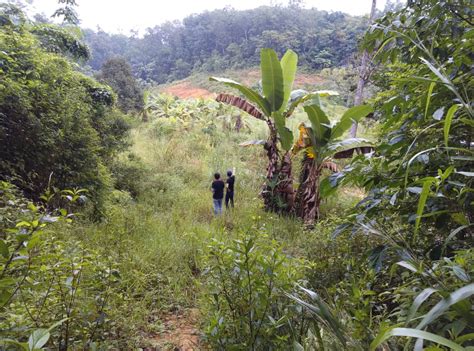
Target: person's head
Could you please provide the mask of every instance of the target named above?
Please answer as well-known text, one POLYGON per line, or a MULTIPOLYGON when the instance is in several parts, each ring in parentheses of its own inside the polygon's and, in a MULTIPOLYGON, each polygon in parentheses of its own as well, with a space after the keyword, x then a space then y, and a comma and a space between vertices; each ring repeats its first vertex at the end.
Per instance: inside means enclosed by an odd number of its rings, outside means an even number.
POLYGON ((227 176, 230 177, 232 176, 232 171, 230 170, 227 171, 227 176))
POLYGON ((216 180, 220 179, 220 173, 216 172, 214 175, 214 177, 216 180))

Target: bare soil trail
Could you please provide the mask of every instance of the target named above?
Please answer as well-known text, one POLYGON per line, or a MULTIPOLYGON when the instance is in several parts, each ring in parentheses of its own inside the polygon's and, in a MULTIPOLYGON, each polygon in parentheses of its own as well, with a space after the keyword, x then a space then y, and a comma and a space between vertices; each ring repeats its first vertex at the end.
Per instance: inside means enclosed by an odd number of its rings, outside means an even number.
MULTIPOLYGON (((182 80, 177 81, 158 87, 158 91, 170 95, 183 99, 208 98, 212 98, 215 94, 215 92, 211 91, 206 78, 200 76, 200 80, 195 77, 189 77, 182 80)), ((251 85, 256 83, 260 78, 261 74, 258 69, 246 69, 244 70, 227 72, 219 74, 210 74, 234 79, 246 85, 251 85)), ((325 83, 326 79, 316 74, 304 73, 300 73, 296 76, 294 85, 295 89, 305 88, 317 86, 325 83)))
POLYGON ((195 308, 180 311, 167 313, 161 319, 164 325, 164 331, 161 333, 150 338, 150 342, 153 346, 145 349, 145 351, 159 351, 163 350, 184 351, 196 351, 205 349, 205 347, 201 344, 199 326, 199 310, 195 308))

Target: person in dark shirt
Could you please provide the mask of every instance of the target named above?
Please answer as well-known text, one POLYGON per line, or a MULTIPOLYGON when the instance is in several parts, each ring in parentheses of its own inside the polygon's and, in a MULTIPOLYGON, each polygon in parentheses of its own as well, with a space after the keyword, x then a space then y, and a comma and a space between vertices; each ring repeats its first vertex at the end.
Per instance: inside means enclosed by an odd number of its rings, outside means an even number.
POLYGON ((234 207, 234 192, 235 176, 231 170, 227 171, 226 189, 225 204, 227 209, 229 209, 229 201, 233 209, 234 207))
POLYGON ((213 194, 213 199, 214 215, 218 215, 222 214, 222 203, 224 195, 224 190, 225 186, 224 182, 220 179, 220 174, 215 172, 214 176, 215 180, 213 181, 211 186, 211 190, 213 194))

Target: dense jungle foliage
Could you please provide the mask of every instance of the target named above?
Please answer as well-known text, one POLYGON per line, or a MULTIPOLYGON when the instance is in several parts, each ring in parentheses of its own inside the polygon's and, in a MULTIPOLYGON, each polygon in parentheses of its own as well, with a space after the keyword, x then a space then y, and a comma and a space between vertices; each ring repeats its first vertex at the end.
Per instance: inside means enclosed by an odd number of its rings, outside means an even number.
POLYGON ((356 53, 358 41, 366 28, 366 19, 341 13, 330 13, 313 9, 306 9, 296 6, 270 6, 241 11, 228 8, 198 14, 187 17, 181 22, 170 22, 148 29, 143 38, 107 33, 103 31, 84 30, 85 41, 91 49, 91 60, 87 63, 95 70, 99 70, 108 59, 114 56, 124 57, 131 63, 135 75, 142 80, 162 83, 186 77, 194 71, 217 72, 230 68, 252 67, 259 64, 260 48, 274 48, 280 56, 288 49, 292 49, 299 54, 300 64, 309 69, 318 69, 348 64, 356 53))
MULTIPOLYGON (((368 29, 359 49, 368 51, 372 96, 361 106, 346 107, 353 87, 329 81, 307 89, 293 89, 298 64, 314 57, 289 40, 284 44, 255 46, 246 65, 260 65, 260 76, 247 85, 226 78, 210 77, 213 91, 222 91, 213 99, 181 99, 164 94, 155 86, 141 87, 129 64, 122 57, 109 60, 94 78, 81 73, 91 51, 79 39, 74 0, 62 0, 58 14, 68 21, 59 26, 31 21, 13 5, 0 6, 0 350, 381 350, 474 350, 473 151, 472 67, 473 13, 467 1, 437 0, 409 1, 404 8, 388 12, 368 29), (210 186, 214 172, 235 169, 235 207, 218 216, 213 216, 210 186), (347 136, 353 122, 360 122, 357 139, 347 136)), ((283 20, 300 8, 290 7, 260 8, 262 19, 283 20)), ((206 16, 234 12, 230 9, 189 17, 213 22, 206 16)))

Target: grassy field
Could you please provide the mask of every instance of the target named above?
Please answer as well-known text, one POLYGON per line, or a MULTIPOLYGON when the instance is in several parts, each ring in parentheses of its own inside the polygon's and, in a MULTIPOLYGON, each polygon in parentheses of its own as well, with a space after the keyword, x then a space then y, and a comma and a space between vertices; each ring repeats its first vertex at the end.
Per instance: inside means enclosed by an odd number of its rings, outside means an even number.
MULTIPOLYGON (((85 224, 77 227, 74 234, 92 247, 97 248, 107 254, 118 258, 119 269, 128 291, 123 294, 125 301, 117 301, 110 309, 111 317, 121 321, 125 335, 134 335, 134 339, 125 341, 131 345, 172 345, 176 338, 171 329, 179 328, 166 322, 170 314, 186 319, 190 311, 199 311, 201 298, 207 292, 201 273, 206 266, 205 259, 210 241, 214 239, 229 242, 251 232, 262 231, 281 243, 287 253, 300 257, 313 259, 318 250, 324 250, 324 242, 334 227, 341 211, 357 202, 362 194, 355 189, 343 189, 338 196, 325 200, 322 209, 325 219, 311 232, 305 231, 298 220, 264 212, 259 194, 264 180, 266 161, 262 146, 240 148, 239 143, 254 138, 264 139, 266 134, 265 125, 249 118, 250 132, 222 131, 218 123, 215 131, 207 133, 200 129, 169 131, 165 134, 160 134, 157 119, 137 126, 131 133, 131 149, 122 155, 123 161, 139 160, 141 175, 136 181, 140 191, 137 199, 132 199, 128 193, 116 191, 111 195, 106 222, 99 224, 85 224), (214 172, 218 171, 225 175, 225 170, 236 168, 235 210, 227 211, 220 217, 213 216, 210 186, 214 172), (166 335, 174 335, 171 341, 166 335)), ((200 322, 199 313, 193 313, 193 328, 199 336, 200 322)), ((336 115, 343 111, 342 106, 329 107, 329 114, 336 115)), ((296 115, 290 126, 295 129, 302 119, 302 115, 296 115)))

